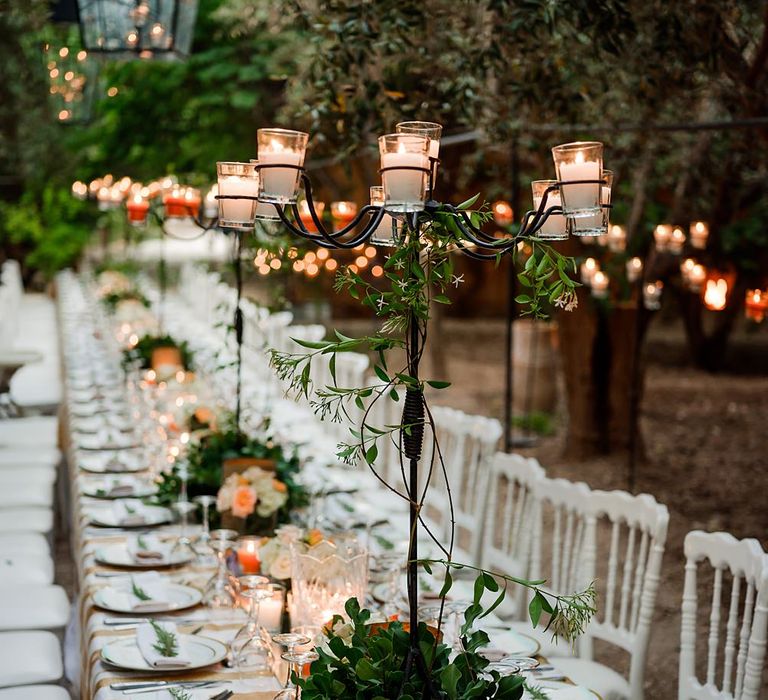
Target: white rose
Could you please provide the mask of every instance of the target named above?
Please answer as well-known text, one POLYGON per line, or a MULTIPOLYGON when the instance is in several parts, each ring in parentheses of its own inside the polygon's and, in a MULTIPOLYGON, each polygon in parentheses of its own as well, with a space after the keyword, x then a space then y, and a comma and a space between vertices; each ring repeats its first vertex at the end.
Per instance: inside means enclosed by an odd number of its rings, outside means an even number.
POLYGON ((276 579, 282 580, 290 578, 292 573, 291 562, 291 557, 287 552, 281 551, 269 568, 269 575, 276 579))
POLYGON ((303 537, 304 533, 303 529, 295 525, 285 525, 276 529, 275 532, 276 537, 282 546, 289 547, 292 543, 296 542, 303 537))

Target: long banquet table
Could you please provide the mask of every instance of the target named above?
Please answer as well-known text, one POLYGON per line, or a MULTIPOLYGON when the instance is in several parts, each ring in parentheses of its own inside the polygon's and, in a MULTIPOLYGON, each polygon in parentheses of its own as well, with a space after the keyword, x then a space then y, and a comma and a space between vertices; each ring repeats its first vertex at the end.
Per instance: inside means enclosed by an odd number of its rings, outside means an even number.
MULTIPOLYGON (((100 652, 106 643, 136 635, 135 625, 114 623, 118 615, 101 610, 94 602, 94 595, 118 576, 127 576, 131 573, 96 563, 95 554, 99 548, 128 541, 129 533, 119 528, 94 527, 92 519, 111 507, 111 501, 85 496, 83 490, 95 477, 83 468, 111 458, 117 450, 100 448, 83 430, 82 409, 97 401, 100 412, 122 420, 125 401, 124 388, 102 372, 106 355, 115 350, 103 313, 88 281, 66 271, 58 277, 58 306, 65 375, 65 396, 62 425, 62 443, 66 450, 70 481, 71 541, 78 572, 79 600, 77 626, 81 658, 79 683, 82 698, 103 700, 128 697, 109 686, 116 682, 147 678, 147 674, 117 670, 102 661, 100 652)), ((338 465, 335 458, 336 443, 307 407, 284 399, 268 386, 257 367, 244 373, 244 396, 249 407, 249 420, 257 424, 268 414, 274 436, 298 445, 305 482, 327 490, 338 485, 355 488, 354 514, 345 513, 351 520, 374 522, 388 540, 401 543, 407 540, 407 505, 381 488, 366 471, 351 471, 338 465)), ((227 347, 221 352, 222 335, 195 316, 179 297, 166 298, 163 310, 167 331, 190 342, 200 363, 227 368, 227 347)), ((234 700, 270 700, 280 686, 276 675, 237 670, 220 664, 205 669, 183 674, 184 680, 203 679, 222 682, 211 688, 189 691, 194 700, 206 698, 225 688, 235 692, 234 700)), ((178 620, 179 633, 195 632, 228 644, 246 619, 243 610, 214 610, 200 605, 194 609, 161 616, 178 620)), ((213 572, 211 565, 195 562, 165 572, 171 581, 202 588, 213 572)), ((502 631, 503 622, 493 615, 486 620, 493 643, 498 647, 515 643, 513 631, 502 631)), ((230 396, 234 383, 230 368, 216 375, 216 387, 223 399, 230 396)), ((178 524, 155 527, 158 536, 173 539, 179 535, 178 524)), ((453 595, 471 597, 471 582, 456 582, 453 595)), ((170 698, 166 690, 141 695, 150 700, 170 698)), ((153 679, 170 680, 183 677, 172 673, 152 674, 153 679)), ((140 458, 147 458, 141 448, 133 450, 140 458)), ((422 550, 427 556, 436 553, 425 545, 422 550)), ((595 698, 585 688, 585 694, 572 697, 595 698)))

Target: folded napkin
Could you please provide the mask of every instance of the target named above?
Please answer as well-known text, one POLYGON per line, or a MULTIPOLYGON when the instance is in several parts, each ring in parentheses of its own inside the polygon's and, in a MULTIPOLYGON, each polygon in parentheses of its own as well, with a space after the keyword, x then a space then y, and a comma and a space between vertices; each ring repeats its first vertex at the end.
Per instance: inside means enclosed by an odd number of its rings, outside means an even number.
POLYGON ((166 610, 171 598, 166 579, 156 572, 149 572, 135 575, 128 580, 104 588, 101 592, 102 601, 107 607, 118 610, 130 609, 135 612, 156 612, 166 610))
POLYGON ((113 504, 112 509, 116 525, 124 527, 134 527, 143 525, 147 523, 146 510, 144 504, 140 501, 136 499, 127 499, 117 501, 113 504))
POLYGON ((149 623, 138 626, 136 639, 138 647, 144 659, 148 665, 154 668, 164 669, 183 668, 191 665, 191 660, 186 651, 183 638, 177 634, 176 624, 168 622, 154 622, 155 626, 149 623), (163 654, 157 646, 162 646, 159 642, 156 627, 161 629, 167 633, 175 636, 175 655, 169 656, 163 654))
POLYGON ((132 481, 128 481, 117 479, 113 479, 104 484, 103 490, 106 495, 113 498, 131 496, 135 493, 136 487, 136 483, 132 481))
POLYGON ((134 561, 142 563, 164 563, 169 557, 169 545, 162 542, 155 535, 147 534, 129 538, 126 544, 127 551, 134 561))

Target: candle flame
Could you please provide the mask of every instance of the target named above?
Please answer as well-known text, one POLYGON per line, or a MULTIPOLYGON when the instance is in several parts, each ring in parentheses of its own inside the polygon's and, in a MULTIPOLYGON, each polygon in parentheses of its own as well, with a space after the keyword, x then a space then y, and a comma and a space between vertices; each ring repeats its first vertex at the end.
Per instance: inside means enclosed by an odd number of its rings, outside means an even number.
POLYGON ((575 155, 575 156, 574 160, 576 164, 583 164, 585 161, 584 151, 577 151, 575 155))
POLYGON ((727 298, 728 284, 725 278, 718 278, 717 280, 711 279, 707 281, 704 298, 704 302, 707 308, 714 311, 719 311, 725 309, 727 298))
POLYGON ((279 153, 284 151, 285 149, 282 143, 277 139, 273 138, 270 142, 270 147, 272 152, 279 153))
POLYGON ((406 149, 404 143, 400 142, 398 146, 398 150, 397 152, 402 154, 406 153, 406 149))

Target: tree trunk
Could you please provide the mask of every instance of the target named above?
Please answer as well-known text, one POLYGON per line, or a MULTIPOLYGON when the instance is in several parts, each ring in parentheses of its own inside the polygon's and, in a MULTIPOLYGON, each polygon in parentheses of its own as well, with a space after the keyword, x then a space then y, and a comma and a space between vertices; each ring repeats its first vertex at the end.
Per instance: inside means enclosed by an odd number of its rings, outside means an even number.
MULTIPOLYGON (((631 402, 632 393, 634 346, 637 336, 637 309, 633 306, 615 307, 609 310, 594 305, 583 290, 579 290, 579 306, 573 313, 563 313, 558 317, 561 354, 565 378, 569 419, 564 455, 573 459, 583 459, 597 455, 629 450, 631 432, 637 429, 637 412, 633 412, 631 402)), ((642 373, 642 366, 637 370, 642 373)))

